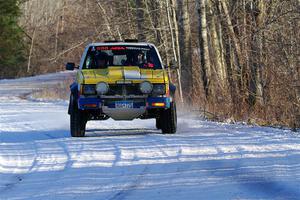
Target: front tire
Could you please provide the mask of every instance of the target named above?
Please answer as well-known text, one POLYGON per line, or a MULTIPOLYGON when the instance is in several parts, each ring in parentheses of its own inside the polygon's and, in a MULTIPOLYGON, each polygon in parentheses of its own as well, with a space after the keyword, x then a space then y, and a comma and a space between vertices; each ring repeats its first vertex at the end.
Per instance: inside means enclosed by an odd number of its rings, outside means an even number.
POLYGON ((156 127, 157 129, 161 129, 162 125, 161 127, 161 119, 160 118, 156 118, 156 127))
POLYGON ((70 124, 71 136, 74 137, 84 137, 85 135, 85 131, 86 127, 87 119, 84 113, 78 109, 76 104, 73 104, 70 111, 70 124))
POLYGON ((176 133, 177 129, 177 117, 176 108, 176 104, 175 102, 171 102, 171 104, 170 108, 163 111, 162 111, 160 119, 161 119, 161 125, 162 133, 167 134, 172 134, 176 133))

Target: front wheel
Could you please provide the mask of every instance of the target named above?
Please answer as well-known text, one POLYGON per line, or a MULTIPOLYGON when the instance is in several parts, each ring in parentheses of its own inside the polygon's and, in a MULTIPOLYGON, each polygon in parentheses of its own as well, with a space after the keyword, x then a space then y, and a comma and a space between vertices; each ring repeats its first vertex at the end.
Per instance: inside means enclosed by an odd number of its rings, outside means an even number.
POLYGON ((167 134, 172 134, 176 133, 177 127, 177 117, 176 108, 176 104, 175 102, 171 102, 171 104, 170 108, 163 111, 162 111, 160 119, 161 123, 160 121, 162 132, 162 133, 167 134))
POLYGON ((70 114, 70 122, 71 136, 74 137, 83 137, 85 136, 85 132, 87 120, 84 113, 81 111, 75 106, 72 107, 70 114))
POLYGON ((156 118, 156 127, 157 129, 161 129, 161 119, 160 118, 156 118))

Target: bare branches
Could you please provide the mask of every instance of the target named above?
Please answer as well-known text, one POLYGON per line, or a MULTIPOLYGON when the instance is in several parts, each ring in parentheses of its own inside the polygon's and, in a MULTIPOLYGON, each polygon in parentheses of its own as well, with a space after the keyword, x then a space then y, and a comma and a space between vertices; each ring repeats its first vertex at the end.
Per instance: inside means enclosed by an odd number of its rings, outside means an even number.
POLYGON ((300 78, 299 59, 300 40, 299 27, 299 0, 285 1, 268 1, 246 0, 236 1, 214 0, 128 0, 122 1, 112 0, 108 1, 102 0, 21 0, 20 4, 23 10, 23 15, 20 21, 20 26, 24 28, 24 35, 28 44, 28 60, 27 67, 31 73, 42 73, 61 69, 62 64, 68 60, 79 61, 84 45, 90 42, 99 41, 110 39, 139 38, 144 41, 154 43, 158 48, 166 65, 170 64, 173 59, 178 66, 178 70, 170 72, 170 76, 179 90, 179 99, 185 98, 185 104, 192 104, 208 113, 212 113, 223 118, 230 117, 243 120, 254 118, 270 123, 281 123, 292 126, 300 112, 299 103, 299 94, 294 90, 300 78))
POLYGON ((69 48, 60 53, 55 57, 49 59, 49 61, 55 62, 56 61, 62 56, 67 53, 69 53, 69 52, 74 50, 74 49, 79 47, 80 46, 84 44, 88 41, 88 38, 85 38, 84 40, 77 44, 73 45, 69 48))

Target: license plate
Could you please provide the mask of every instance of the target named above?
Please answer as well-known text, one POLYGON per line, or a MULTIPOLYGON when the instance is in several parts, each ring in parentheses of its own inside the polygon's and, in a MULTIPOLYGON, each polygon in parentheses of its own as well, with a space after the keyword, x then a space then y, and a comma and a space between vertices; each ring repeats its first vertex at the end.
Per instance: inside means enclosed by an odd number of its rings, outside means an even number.
POLYGON ((119 101, 121 102, 116 102, 115 104, 115 108, 127 109, 132 108, 133 108, 133 102, 123 101, 119 101))

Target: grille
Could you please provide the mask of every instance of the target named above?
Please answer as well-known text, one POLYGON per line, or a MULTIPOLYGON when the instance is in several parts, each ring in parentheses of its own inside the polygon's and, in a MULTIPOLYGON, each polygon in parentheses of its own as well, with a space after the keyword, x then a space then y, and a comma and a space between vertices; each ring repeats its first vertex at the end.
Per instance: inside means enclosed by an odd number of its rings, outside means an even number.
POLYGON ((139 89, 139 85, 137 84, 118 84, 114 85, 109 85, 109 91, 107 95, 120 95, 124 96, 129 95, 142 95, 142 94, 139 89))

